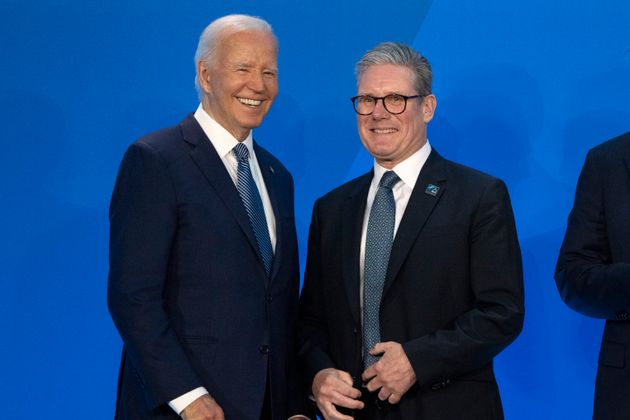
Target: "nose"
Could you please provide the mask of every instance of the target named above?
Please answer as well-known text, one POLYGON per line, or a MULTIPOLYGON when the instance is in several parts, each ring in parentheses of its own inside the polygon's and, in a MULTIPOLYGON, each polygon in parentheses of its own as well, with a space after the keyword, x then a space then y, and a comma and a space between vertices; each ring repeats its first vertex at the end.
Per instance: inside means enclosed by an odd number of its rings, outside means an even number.
POLYGON ((251 72, 250 75, 247 86, 252 90, 256 92, 261 92, 265 89, 264 76, 264 75, 258 72, 251 72))
POLYGON ((373 119, 382 119, 387 118, 391 115, 389 113, 385 108, 383 99, 378 100, 377 98, 376 102, 375 107, 372 114, 371 115, 373 119))

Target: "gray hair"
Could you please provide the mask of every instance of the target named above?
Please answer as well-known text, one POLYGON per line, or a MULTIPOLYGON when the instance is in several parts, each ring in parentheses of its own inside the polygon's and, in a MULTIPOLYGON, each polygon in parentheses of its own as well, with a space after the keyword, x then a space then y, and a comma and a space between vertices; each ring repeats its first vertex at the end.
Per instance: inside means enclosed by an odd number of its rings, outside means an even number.
POLYGON ((372 65, 385 64, 390 64, 404 66, 410 69, 414 76, 413 85, 419 95, 427 95, 432 93, 432 73, 431 66, 428 60, 418 52, 407 45, 393 42, 385 42, 378 45, 365 53, 357 63, 355 67, 355 76, 358 84, 365 71, 372 65))
MULTIPOLYGON (((217 48, 225 37, 232 35, 239 32, 252 31, 263 31, 272 35, 277 45, 277 39, 270 24, 261 18, 247 15, 237 14, 232 14, 216 19, 205 28, 200 37, 197 49, 194 58, 196 70, 198 61, 202 61, 211 66, 215 60, 215 56, 217 48)), ((203 92, 198 80, 198 74, 196 74, 195 81, 195 85, 200 101, 203 97, 203 92)))

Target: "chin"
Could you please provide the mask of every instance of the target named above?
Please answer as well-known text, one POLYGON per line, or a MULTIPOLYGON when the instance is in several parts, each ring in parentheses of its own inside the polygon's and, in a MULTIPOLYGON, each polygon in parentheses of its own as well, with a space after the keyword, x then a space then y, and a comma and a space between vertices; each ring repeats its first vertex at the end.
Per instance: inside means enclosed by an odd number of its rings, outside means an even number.
POLYGON ((251 118, 243 121, 242 120, 240 125, 245 129, 251 129, 259 127, 263 120, 262 118, 255 119, 251 119, 251 118))

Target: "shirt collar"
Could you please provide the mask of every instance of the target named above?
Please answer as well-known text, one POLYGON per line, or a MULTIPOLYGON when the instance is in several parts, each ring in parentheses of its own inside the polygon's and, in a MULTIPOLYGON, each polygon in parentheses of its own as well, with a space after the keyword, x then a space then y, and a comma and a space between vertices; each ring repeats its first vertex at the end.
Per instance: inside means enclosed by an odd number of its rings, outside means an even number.
MULTIPOLYGON (((427 138, 426 143, 416 152, 403 161, 397 164, 392 170, 398 175, 401 180, 413 190, 418 177, 421 170, 429 156, 431 151, 431 147, 427 138)), ((375 160, 374 165, 374 176, 373 181, 377 186, 384 173, 389 170, 380 165, 375 160)))
MULTIPOLYGON (((224 157, 231 153, 233 148, 240 142, 222 126, 211 117, 203 108, 201 102, 194 114, 195 119, 197 120, 204 132, 216 150, 220 157, 224 157)), ((250 156, 253 156, 253 136, 251 129, 245 140, 241 141, 248 149, 250 156)))

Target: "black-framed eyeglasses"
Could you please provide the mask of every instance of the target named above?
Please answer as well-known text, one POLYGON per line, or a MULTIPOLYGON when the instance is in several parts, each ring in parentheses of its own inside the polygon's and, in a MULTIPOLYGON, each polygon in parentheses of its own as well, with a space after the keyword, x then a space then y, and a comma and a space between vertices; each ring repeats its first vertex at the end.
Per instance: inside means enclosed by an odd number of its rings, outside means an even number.
POLYGON ((392 115, 397 115, 403 113, 406 109, 408 99, 422 98, 429 95, 417 95, 407 96, 399 94, 390 94, 383 97, 376 97, 369 95, 361 95, 350 98, 350 99, 353 104, 355 112, 360 115, 368 115, 372 114, 379 100, 382 100, 384 108, 392 115))

